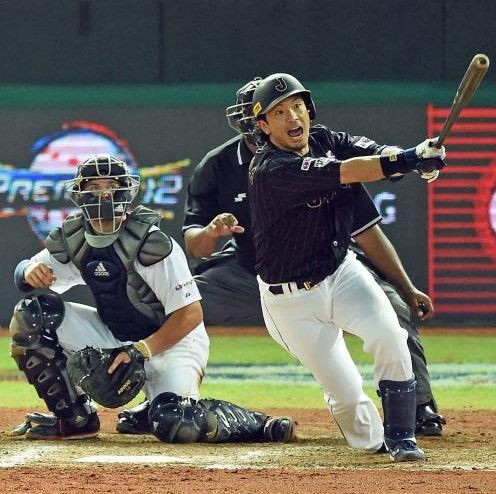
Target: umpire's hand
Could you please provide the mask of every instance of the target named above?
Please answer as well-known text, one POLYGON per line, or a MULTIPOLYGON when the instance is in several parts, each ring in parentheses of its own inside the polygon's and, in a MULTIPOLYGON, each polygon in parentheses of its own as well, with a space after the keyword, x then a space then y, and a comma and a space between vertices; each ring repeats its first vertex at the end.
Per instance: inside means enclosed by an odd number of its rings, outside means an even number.
POLYGON ((221 213, 214 218, 206 227, 207 234, 215 238, 218 238, 224 236, 231 235, 235 233, 243 233, 245 230, 245 228, 239 225, 237 218, 233 214, 229 213, 221 213))

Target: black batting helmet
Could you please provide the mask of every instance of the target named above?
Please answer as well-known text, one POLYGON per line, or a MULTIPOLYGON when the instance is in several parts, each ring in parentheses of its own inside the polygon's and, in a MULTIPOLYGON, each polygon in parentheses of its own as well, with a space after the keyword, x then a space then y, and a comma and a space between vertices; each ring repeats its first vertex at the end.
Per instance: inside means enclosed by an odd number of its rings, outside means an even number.
POLYGON ((262 81, 262 77, 255 77, 255 78, 242 86, 236 93, 236 103, 226 108, 226 116, 229 126, 238 132, 244 135, 250 144, 256 145, 258 130, 255 118, 252 111, 252 104, 254 91, 262 81))
POLYGON ((311 121, 315 118, 315 106, 311 96, 311 92, 304 87, 294 76, 284 73, 276 73, 265 78, 257 87, 253 95, 253 113, 256 119, 260 119, 272 108, 280 102, 290 96, 300 94, 304 100, 308 110, 311 121))

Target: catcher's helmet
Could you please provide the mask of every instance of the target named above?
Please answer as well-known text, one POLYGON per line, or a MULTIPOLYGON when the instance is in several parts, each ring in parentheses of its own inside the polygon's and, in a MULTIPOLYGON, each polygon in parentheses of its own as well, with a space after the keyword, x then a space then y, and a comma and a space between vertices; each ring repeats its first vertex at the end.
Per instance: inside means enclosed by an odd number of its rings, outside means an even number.
POLYGON ((315 106, 311 96, 311 92, 305 88, 295 77, 285 73, 276 73, 265 78, 257 87, 253 95, 253 113, 256 119, 260 119, 272 108, 280 102, 290 96, 300 94, 304 100, 308 110, 311 121, 315 118, 315 106))
POLYGON ((119 159, 108 154, 103 154, 90 157, 78 165, 75 178, 67 182, 67 188, 70 200, 81 208, 87 220, 113 220, 114 224, 113 233, 119 229, 125 216, 128 207, 137 195, 140 183, 139 176, 131 174, 126 163, 119 159), (116 188, 112 187, 109 194, 105 196, 92 190, 85 190, 85 185, 88 181, 97 179, 114 179, 119 183, 116 188))
POLYGON ((262 81, 262 77, 256 77, 244 85, 236 92, 236 103, 226 108, 226 116, 229 126, 239 133, 243 134, 250 144, 256 145, 258 130, 255 118, 252 111, 252 101, 255 90, 262 81))

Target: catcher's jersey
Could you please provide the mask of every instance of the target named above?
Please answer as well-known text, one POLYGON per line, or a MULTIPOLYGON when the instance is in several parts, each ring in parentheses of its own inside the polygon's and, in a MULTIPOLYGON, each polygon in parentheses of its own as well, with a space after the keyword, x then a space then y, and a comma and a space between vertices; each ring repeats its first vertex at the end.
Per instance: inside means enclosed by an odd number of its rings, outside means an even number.
POLYGON ((308 155, 302 157, 293 152, 281 150, 269 143, 258 150, 250 166, 249 179, 249 190, 256 255, 256 271, 265 283, 277 283, 293 281, 319 281, 335 271, 345 257, 351 237, 371 225, 359 227, 355 224, 355 209, 364 208, 374 211, 379 215, 362 184, 340 185, 340 162, 353 157, 379 154, 385 147, 363 136, 352 136, 346 133, 332 131, 324 126, 316 125, 310 131, 308 155))
MULTIPOLYGON (((135 269, 151 289, 162 304, 166 315, 201 299, 198 289, 189 269, 184 252, 176 241, 171 238, 172 244, 172 252, 161 261, 150 266, 144 266, 135 260, 135 269)), ((56 259, 45 249, 31 258, 31 262, 42 262, 52 267, 56 280, 50 289, 58 293, 62 293, 77 285, 84 285, 85 283, 78 268, 71 262, 63 264, 56 259)), ((149 231, 158 230, 156 226, 152 226, 149 231)))

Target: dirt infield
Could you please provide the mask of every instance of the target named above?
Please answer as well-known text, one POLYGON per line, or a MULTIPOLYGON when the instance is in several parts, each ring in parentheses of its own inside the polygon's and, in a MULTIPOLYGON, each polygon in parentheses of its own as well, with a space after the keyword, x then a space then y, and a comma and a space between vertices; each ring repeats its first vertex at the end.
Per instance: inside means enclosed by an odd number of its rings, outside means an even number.
POLYGON ((443 494, 496 493, 496 433, 494 429, 494 412, 480 411, 447 412, 448 425, 443 438, 421 438, 420 443, 428 455, 426 463, 393 464, 387 455, 367 455, 348 448, 326 410, 272 410, 274 414, 291 413, 298 421, 298 442, 289 444, 167 445, 150 436, 125 436, 114 432, 116 410, 101 410, 102 432, 98 439, 66 442, 32 441, 9 436, 8 431, 23 419, 23 410, 2 409, 0 419, 0 492, 7 494, 23 492, 36 493, 72 494, 76 492, 93 492, 100 493, 127 492, 152 494, 165 493, 298 493, 382 494, 389 493, 443 494))

